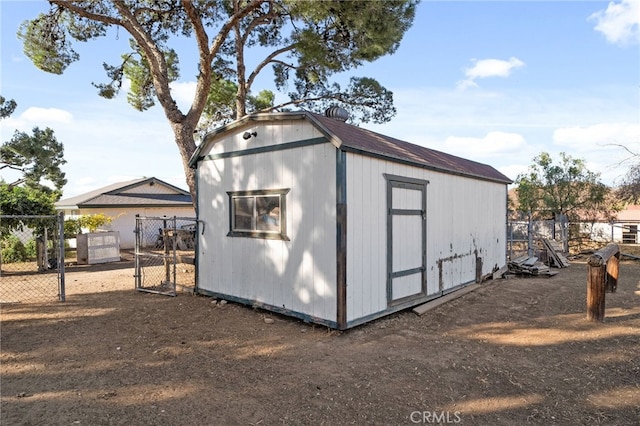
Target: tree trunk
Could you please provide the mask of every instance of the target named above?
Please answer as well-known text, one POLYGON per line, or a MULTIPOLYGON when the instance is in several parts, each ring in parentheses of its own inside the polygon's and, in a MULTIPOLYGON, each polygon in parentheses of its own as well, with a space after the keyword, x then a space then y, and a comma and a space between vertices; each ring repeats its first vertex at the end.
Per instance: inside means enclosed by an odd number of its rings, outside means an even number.
POLYGON ((192 202, 195 208, 196 201, 195 182, 195 170, 189 166, 189 161, 196 149, 194 137, 195 126, 191 126, 183 122, 179 123, 172 123, 171 125, 174 132, 175 140, 179 150, 181 157, 187 185, 192 198, 192 202))
POLYGON ((246 100, 247 96, 246 77, 246 70, 244 60, 244 46, 242 38, 242 35, 239 24, 234 25, 236 57, 237 58, 236 73, 238 80, 238 88, 236 98, 236 119, 239 119, 245 115, 246 115, 246 100))

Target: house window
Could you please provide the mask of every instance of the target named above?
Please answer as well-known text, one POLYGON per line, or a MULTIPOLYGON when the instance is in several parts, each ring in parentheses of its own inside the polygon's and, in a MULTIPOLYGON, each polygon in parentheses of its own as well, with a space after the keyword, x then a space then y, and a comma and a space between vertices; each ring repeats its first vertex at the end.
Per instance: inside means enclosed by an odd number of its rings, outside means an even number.
POLYGON ((289 240, 286 231, 286 195, 290 189, 278 189, 276 190, 261 190, 228 192, 230 209, 230 230, 227 236, 256 238, 289 240))
POLYGON ((635 225, 626 225, 623 229, 623 236, 622 243, 625 244, 637 244, 638 226, 637 224, 635 225))

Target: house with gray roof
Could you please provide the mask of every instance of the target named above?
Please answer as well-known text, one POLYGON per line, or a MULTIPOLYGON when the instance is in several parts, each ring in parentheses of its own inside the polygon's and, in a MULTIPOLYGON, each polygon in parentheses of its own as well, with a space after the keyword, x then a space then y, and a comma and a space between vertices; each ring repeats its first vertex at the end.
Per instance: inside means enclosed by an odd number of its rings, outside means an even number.
POLYGON ((308 112, 257 114, 246 116, 208 134, 191 159, 191 166, 196 169, 197 191, 196 202, 203 231, 198 233, 197 292, 278 312, 337 329, 346 329, 392 313, 415 306, 476 283, 506 264, 507 187, 511 180, 491 166, 419 146, 346 123, 346 111, 330 107, 324 116, 308 112))
POLYGON ((167 217, 196 217, 190 193, 186 191, 154 177, 150 177, 121 182, 107 186, 76 196, 60 200, 54 204, 58 211, 64 211, 66 218, 76 218, 80 216, 102 213, 111 218, 111 223, 105 226, 104 230, 113 231, 118 231, 120 236, 120 247, 124 249, 132 249, 135 245, 135 237, 134 232, 136 215, 155 217, 169 216, 167 217))

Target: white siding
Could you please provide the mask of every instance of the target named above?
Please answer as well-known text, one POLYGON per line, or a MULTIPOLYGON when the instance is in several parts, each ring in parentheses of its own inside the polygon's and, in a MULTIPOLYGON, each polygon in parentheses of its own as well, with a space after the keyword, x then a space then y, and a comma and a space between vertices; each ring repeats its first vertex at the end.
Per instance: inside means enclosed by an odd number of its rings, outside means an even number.
POLYGON ((631 227, 635 226, 640 230, 640 224, 636 222, 627 222, 620 221, 612 223, 580 223, 581 232, 588 233, 590 240, 606 243, 610 242, 623 243, 623 236, 626 236, 632 239, 634 234, 636 243, 640 242, 640 232, 634 233, 631 232, 631 227))
MULTIPOLYGON (((489 273, 496 266, 505 265, 506 207, 506 185, 432 171, 348 153, 347 163, 347 320, 352 321, 387 309, 386 289, 387 259, 386 222, 387 218, 385 173, 430 181, 427 187, 427 222, 426 227, 427 249, 427 295, 436 295, 451 288, 474 281, 476 276, 476 258, 482 258, 482 274, 489 273)), ((415 282, 407 285, 407 295, 414 291, 415 282)), ((406 203, 410 201, 399 199, 399 203, 406 203)))
POLYGON ((348 153, 347 158, 347 322, 374 313, 384 311, 387 307, 386 282, 386 182, 381 174, 386 172, 383 162, 348 153))
MULTIPOLYGON (((200 238, 199 285, 203 290, 220 293, 331 321, 336 321, 336 182, 336 148, 328 143, 226 158, 210 159, 199 162, 198 177, 199 219, 205 222, 205 232, 200 238), (227 191, 278 189, 291 188, 286 198, 287 241, 226 236, 229 230, 229 204, 227 191)), ((301 121, 262 123, 241 129, 213 145, 215 152, 226 152, 314 138, 322 136, 310 124, 301 121), (248 130, 257 132, 258 136, 245 141, 241 134, 248 130)))
POLYGON ((392 259, 393 271, 401 271, 421 267, 423 258, 422 253, 422 247, 423 241, 421 237, 415 235, 422 227, 422 218, 419 216, 411 216, 395 215, 392 220, 393 222, 393 248, 392 259))
POLYGON ((179 194, 176 190, 165 185, 161 183, 155 182, 150 182, 143 185, 138 185, 131 188, 127 190, 121 191, 118 193, 123 194, 179 194))
POLYGON ((281 120, 272 122, 258 122, 250 123, 219 136, 219 140, 212 141, 201 153, 202 156, 249 149, 266 147, 272 145, 299 141, 323 136, 315 127, 311 126, 308 122, 299 120, 281 120), (245 132, 255 132, 258 134, 248 139, 242 138, 245 132))

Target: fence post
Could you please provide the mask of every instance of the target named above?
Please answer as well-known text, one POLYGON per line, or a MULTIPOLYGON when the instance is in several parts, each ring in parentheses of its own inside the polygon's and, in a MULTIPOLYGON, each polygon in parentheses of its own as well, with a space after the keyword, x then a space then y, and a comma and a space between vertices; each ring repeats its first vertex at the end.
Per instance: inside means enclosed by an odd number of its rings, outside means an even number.
POLYGON ((62 303, 66 300, 65 275, 65 245, 64 224, 65 220, 63 211, 61 211, 58 216, 58 220, 59 248, 59 252, 58 269, 60 278, 59 279, 59 285, 60 293, 59 298, 62 303))
POLYGON ((606 291, 615 292, 617 287, 618 273, 618 265, 620 253, 618 244, 609 244, 589 257, 588 264, 587 299, 587 320, 592 321, 603 322, 605 314, 605 295, 606 291))
POLYGON ((134 272, 135 288, 137 289, 141 287, 140 262, 139 255, 141 251, 141 244, 142 240, 141 237, 140 214, 135 214, 135 225, 134 232, 135 236, 134 255, 134 272))
POLYGON ((527 236, 528 239, 527 244, 527 255, 532 257, 533 253, 533 234, 532 213, 530 209, 528 213, 527 236))
POLYGON ((46 253, 48 248, 48 244, 46 232, 46 227, 44 230, 44 236, 38 236, 35 238, 36 256, 36 263, 38 272, 42 272, 46 271, 48 265, 47 264, 46 253))
POLYGON ((163 259, 164 261, 165 275, 165 279, 164 283, 171 283, 170 270, 171 266, 168 258, 170 253, 170 249, 169 244, 171 242, 170 235, 172 233, 167 227, 167 221, 166 216, 162 216, 164 217, 163 224, 163 231, 164 255, 163 259))

